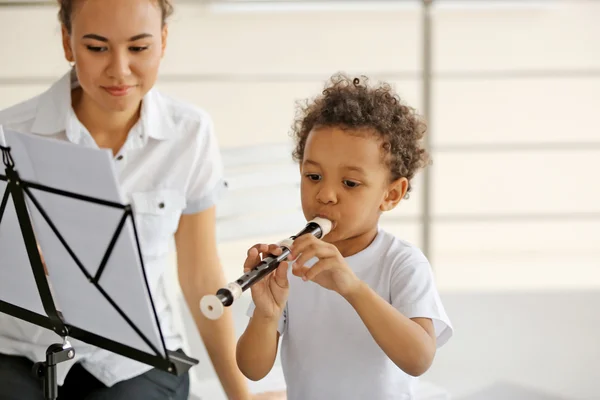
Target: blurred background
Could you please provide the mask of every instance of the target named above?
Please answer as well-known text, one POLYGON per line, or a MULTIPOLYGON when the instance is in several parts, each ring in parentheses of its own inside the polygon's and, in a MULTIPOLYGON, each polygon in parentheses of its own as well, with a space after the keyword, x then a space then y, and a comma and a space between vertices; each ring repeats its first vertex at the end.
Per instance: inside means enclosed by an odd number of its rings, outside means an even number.
MULTIPOLYGON (((222 261, 230 281, 239 277, 247 248, 256 243, 279 240, 300 230, 304 223, 300 209, 297 168, 291 161, 289 133, 297 101, 318 94, 331 74, 342 71, 392 83, 402 98, 427 117, 433 165, 417 177, 410 199, 383 217, 380 225, 422 248, 432 263, 442 298, 455 328, 455 337, 439 351, 433 366, 423 377, 418 400, 447 399, 471 400, 524 399, 600 399, 600 312, 600 189, 597 179, 600 167, 600 1, 452 0, 341 1, 175 0, 167 52, 157 87, 162 91, 206 109, 214 119, 224 159, 230 191, 219 208, 219 244, 222 261)), ((55 1, 0 0, 0 109, 43 92, 70 67, 63 57, 55 1)), ((180 312, 179 324, 185 329, 189 351, 202 362, 192 371, 194 399, 219 400, 224 396, 180 294, 173 267, 170 277, 173 304, 180 312)), ((286 387, 278 367, 266 379, 253 385, 256 390, 274 390, 286 387)), ((245 327, 248 293, 233 308, 239 335, 245 327)))

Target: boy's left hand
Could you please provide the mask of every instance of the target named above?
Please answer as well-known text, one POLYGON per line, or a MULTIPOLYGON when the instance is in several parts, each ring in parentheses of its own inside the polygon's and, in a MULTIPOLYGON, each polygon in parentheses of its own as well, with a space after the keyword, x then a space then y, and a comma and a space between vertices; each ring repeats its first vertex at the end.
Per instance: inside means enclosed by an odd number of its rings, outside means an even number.
POLYGON ((335 246, 319 239, 312 235, 303 235, 295 239, 291 249, 291 255, 287 258, 292 262, 293 260, 292 273, 306 281, 313 281, 323 287, 336 292, 345 297, 359 287, 360 281, 345 261, 344 258, 335 246), (316 257, 320 260, 311 267, 307 267, 303 264, 314 257, 316 257))

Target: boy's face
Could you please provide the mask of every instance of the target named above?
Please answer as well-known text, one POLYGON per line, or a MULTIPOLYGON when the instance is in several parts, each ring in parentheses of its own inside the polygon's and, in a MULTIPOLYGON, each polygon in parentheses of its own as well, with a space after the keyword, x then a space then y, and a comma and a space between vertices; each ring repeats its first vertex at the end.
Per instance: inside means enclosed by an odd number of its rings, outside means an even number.
POLYGON ((365 248, 374 238, 380 213, 394 208, 406 193, 408 182, 404 177, 391 183, 389 169, 384 161, 380 140, 372 133, 343 130, 335 127, 322 127, 311 131, 306 143, 303 160, 300 166, 301 174, 301 197, 303 212, 308 221, 319 215, 334 222, 332 230, 323 240, 335 244, 344 256, 353 254, 365 248))

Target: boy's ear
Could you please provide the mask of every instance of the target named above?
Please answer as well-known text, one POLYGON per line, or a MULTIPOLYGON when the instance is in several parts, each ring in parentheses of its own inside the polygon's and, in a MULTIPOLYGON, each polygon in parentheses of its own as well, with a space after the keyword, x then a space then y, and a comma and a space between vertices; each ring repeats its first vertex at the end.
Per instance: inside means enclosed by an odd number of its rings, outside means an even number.
POLYGON ((404 197, 408 189, 408 179, 404 178, 399 178, 389 184, 386 190, 384 198, 380 206, 380 211, 384 212, 389 211, 395 208, 398 204, 404 197))

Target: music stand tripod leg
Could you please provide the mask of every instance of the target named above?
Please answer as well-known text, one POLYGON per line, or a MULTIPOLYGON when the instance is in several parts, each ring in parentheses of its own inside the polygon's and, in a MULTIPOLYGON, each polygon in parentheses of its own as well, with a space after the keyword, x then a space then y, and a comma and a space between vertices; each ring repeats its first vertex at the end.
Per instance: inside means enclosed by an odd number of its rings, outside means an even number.
POLYGON ((58 389, 56 367, 59 363, 73 359, 75 355, 75 351, 71 346, 66 338, 63 343, 50 345, 47 349, 46 354, 46 361, 34 363, 32 374, 43 381, 44 398, 47 400, 56 400, 58 397, 58 389))

